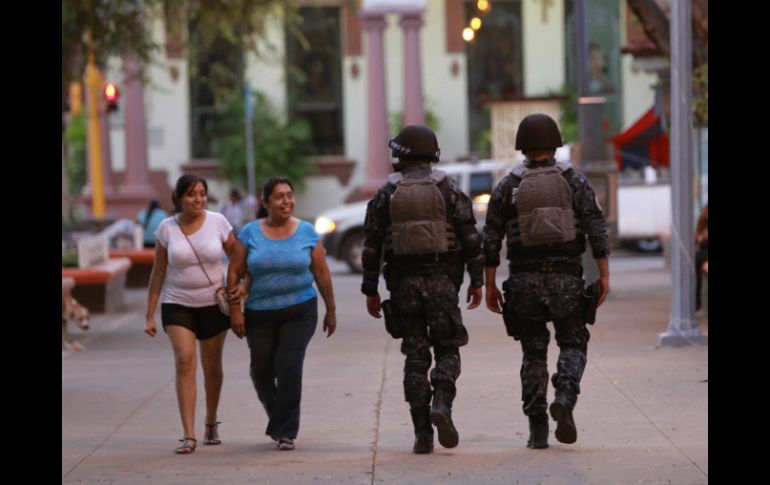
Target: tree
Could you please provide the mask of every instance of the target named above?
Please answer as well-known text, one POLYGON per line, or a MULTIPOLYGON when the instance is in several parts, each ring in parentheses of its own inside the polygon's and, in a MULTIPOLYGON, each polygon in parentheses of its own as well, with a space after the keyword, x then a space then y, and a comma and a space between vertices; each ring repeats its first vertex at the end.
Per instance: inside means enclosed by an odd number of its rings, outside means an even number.
POLYGON ((196 32, 204 47, 218 36, 240 43, 248 50, 260 56, 259 41, 265 39, 266 25, 272 14, 281 15, 292 31, 297 18, 295 2, 288 0, 94 0, 62 0, 62 111, 66 112, 66 102, 69 83, 82 79, 87 59, 88 46, 84 34, 89 30, 92 36, 97 65, 103 66, 108 58, 115 56, 120 57, 129 52, 134 52, 145 65, 152 62, 153 56, 162 46, 148 34, 147 26, 156 21, 168 22, 171 30, 180 28, 177 22, 194 21, 196 32))
MULTIPOLYGON (((265 94, 255 90, 253 94, 254 102, 252 124, 256 186, 260 187, 269 177, 279 175, 291 178, 298 192, 304 189, 304 178, 312 172, 313 168, 303 150, 310 145, 311 135, 310 125, 303 120, 281 120, 265 94)), ((220 174, 236 185, 246 186, 246 142, 244 134, 244 104, 241 96, 236 95, 225 101, 221 101, 220 110, 221 115, 213 125, 214 149, 221 161, 220 174)))
MULTIPOLYGON (((62 116, 62 174, 66 173, 68 148, 65 137, 68 120, 67 112, 70 82, 83 80, 89 49, 86 33, 90 34, 97 66, 104 66, 109 58, 134 53, 145 66, 155 61, 155 55, 163 46, 150 35, 148 27, 158 21, 163 22, 168 30, 185 32, 184 22, 192 19, 195 23, 196 33, 201 39, 201 48, 206 48, 206 43, 218 35, 240 44, 258 55, 259 40, 265 38, 266 23, 271 14, 280 14, 289 26, 296 23, 296 8, 292 0, 62 0, 62 82, 61 86, 62 116)), ((69 207, 67 178, 63 181, 62 208, 69 207)), ((227 71, 212 65, 213 70, 220 72, 227 71)), ((222 81, 216 78, 211 80, 215 84, 222 81)))
MULTIPOLYGON (((692 41, 693 83, 695 95, 693 99, 693 106, 695 122, 699 124, 707 124, 708 120, 708 5, 707 0, 691 0, 692 4, 693 43, 692 41)), ((671 53, 670 42, 670 20, 657 1, 653 0, 626 0, 628 6, 636 16, 649 40, 654 43, 664 57, 670 58, 671 53)))
MULTIPOLYGON (((646 35, 656 46, 665 57, 670 57, 670 25, 669 18, 658 3, 654 0, 626 0, 629 7, 637 17, 646 35)), ((693 43, 693 70, 708 62, 708 5, 706 0, 692 0, 692 17, 694 38, 693 43)))

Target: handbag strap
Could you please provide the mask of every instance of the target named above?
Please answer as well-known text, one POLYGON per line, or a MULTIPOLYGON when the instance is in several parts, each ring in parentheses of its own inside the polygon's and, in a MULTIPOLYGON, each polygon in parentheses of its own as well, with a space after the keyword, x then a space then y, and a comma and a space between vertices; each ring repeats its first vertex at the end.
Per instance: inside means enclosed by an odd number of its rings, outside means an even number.
POLYGON ((181 232, 189 244, 195 255, 198 261, 200 266, 209 282, 211 286, 215 286, 213 282, 206 271, 204 266, 198 254, 187 235, 184 233, 177 217, 174 217, 181 232))

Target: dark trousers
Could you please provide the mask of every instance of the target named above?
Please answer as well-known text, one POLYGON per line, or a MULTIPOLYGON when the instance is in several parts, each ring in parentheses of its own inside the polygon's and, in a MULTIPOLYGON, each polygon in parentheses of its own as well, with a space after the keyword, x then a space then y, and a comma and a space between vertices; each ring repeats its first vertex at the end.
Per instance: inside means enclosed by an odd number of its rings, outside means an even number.
POLYGON ((281 309, 259 311, 246 309, 245 316, 247 341, 250 351, 250 375, 259 398, 267 413, 269 420, 265 433, 270 436, 277 437, 296 438, 299 427, 303 364, 306 348, 316 328, 318 318, 317 297, 308 301, 281 309))
POLYGON ((433 390, 440 389, 444 392, 450 406, 456 394, 455 383, 461 372, 459 348, 468 342, 468 334, 462 322, 457 289, 451 279, 445 273, 431 276, 402 276, 399 287, 391 292, 391 298, 405 325, 405 333, 401 346, 401 351, 406 357, 404 369, 404 383, 405 400, 410 403, 410 408, 420 408, 431 404, 433 390), (430 382, 427 375, 433 359, 436 365, 430 372, 430 382), (431 346, 434 354, 432 360, 431 346))
MULTIPOLYGON (((587 345, 590 335, 585 325, 580 318, 553 319, 556 334, 555 339, 559 349, 556 371, 550 378, 557 395, 562 393, 573 407, 580 392, 580 383, 587 361, 587 345)), ((547 349, 551 337, 545 321, 526 321, 527 336, 521 340, 523 357, 520 373, 522 384, 523 413, 528 416, 545 414, 547 410, 547 388, 548 384, 547 349)))
POLYGON ((547 411, 547 390, 548 384, 547 351, 551 335, 545 323, 551 320, 554 325, 556 342, 559 348, 559 354, 556 371, 551 378, 557 396, 565 397, 571 407, 575 405, 580 389, 580 384, 587 360, 587 346, 590 336, 582 317, 584 306, 581 298, 584 282, 579 276, 561 273, 546 273, 528 272, 512 274, 503 285, 506 301, 512 299, 515 303, 515 315, 522 323, 525 330, 520 342, 523 354, 521 369, 523 411, 526 416, 544 415, 547 411))

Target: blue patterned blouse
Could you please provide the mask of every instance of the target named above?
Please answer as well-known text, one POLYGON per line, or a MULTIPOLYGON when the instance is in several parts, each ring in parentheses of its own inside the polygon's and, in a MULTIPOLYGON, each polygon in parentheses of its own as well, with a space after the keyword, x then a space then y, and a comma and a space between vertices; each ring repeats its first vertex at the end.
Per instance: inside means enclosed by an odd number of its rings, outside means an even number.
POLYGON ((242 241, 247 251, 247 266, 253 280, 245 306, 252 310, 270 310, 283 308, 308 301, 318 295, 313 285, 314 277, 310 270, 311 254, 319 238, 312 225, 302 220, 293 234, 287 238, 279 240, 268 239, 261 230, 259 220, 255 220, 245 225, 238 234, 238 238, 242 241))

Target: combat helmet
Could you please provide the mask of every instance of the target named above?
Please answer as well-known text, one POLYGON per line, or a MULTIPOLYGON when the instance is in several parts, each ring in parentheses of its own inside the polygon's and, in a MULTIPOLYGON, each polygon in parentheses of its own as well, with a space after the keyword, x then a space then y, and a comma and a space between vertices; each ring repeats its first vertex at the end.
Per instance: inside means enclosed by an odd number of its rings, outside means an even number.
POLYGON ((394 139, 389 140, 388 145, 392 152, 392 157, 396 157, 402 160, 426 160, 434 162, 439 162, 440 151, 435 133, 427 127, 418 125, 409 125, 402 129, 394 139))
POLYGON ((554 149, 563 146, 561 135, 556 122, 546 114, 530 114, 524 118, 519 125, 516 136, 515 145, 516 150, 528 151, 542 149, 554 149))

